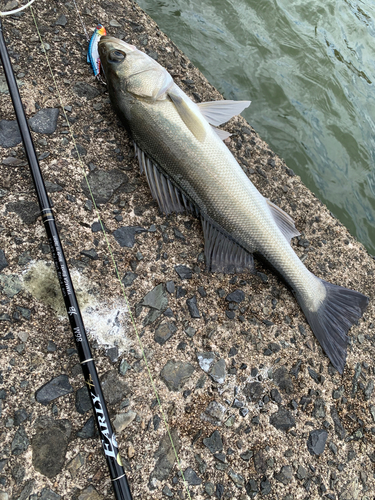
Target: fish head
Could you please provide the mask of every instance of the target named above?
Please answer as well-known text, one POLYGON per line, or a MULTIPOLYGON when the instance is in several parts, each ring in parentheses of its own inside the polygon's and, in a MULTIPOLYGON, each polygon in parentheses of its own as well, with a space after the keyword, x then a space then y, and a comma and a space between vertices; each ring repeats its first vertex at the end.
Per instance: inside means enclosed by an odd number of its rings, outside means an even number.
POLYGON ((111 95, 116 94, 118 99, 120 93, 126 97, 130 96, 137 99, 141 99, 158 100, 166 98, 166 92, 174 83, 170 74, 152 58, 132 45, 127 43, 122 40, 109 36, 104 36, 100 38, 98 49, 101 62, 109 89, 111 95))

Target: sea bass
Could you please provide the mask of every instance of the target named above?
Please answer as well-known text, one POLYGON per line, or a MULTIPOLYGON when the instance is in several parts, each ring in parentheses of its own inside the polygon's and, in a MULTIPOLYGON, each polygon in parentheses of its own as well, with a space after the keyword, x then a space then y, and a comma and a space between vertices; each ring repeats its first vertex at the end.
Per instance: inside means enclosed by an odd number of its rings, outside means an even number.
POLYGON ((290 245, 291 238, 299 234, 290 216, 261 195, 243 171, 223 141, 229 134, 217 128, 249 105, 250 101, 215 101, 196 104, 176 85, 167 70, 134 46, 112 37, 104 36, 99 41, 99 55, 105 74, 110 98, 115 110, 132 137, 142 172, 146 174, 152 194, 164 213, 188 211, 194 212, 201 218, 205 241, 205 258, 208 271, 233 272, 254 271, 253 254, 259 254, 279 272, 292 289, 315 335, 334 366, 342 374, 345 364, 349 329, 362 315, 368 303, 368 297, 357 292, 326 282, 312 274, 303 264, 290 245))

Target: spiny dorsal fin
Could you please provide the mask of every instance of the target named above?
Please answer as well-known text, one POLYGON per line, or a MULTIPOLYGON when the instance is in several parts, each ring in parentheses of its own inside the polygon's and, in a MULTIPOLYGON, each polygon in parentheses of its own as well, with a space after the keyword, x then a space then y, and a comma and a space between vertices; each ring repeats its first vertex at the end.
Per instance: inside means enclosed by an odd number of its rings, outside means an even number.
POLYGON ((277 225, 283 234, 290 244, 292 238, 300 235, 299 231, 296 229, 294 221, 289 215, 276 205, 271 202, 270 200, 266 199, 266 200, 271 211, 273 217, 277 225))
POLYGON ((252 273, 255 270, 253 256, 241 247, 233 240, 217 229, 214 224, 202 215, 201 219, 202 223, 205 241, 205 253, 206 267, 207 271, 229 273, 242 272, 249 269, 252 273))
POLYGON ((223 100, 218 101, 213 101, 198 103, 199 108, 202 114, 208 122, 212 125, 217 126, 222 124, 228 121, 233 117, 240 114, 242 111, 250 105, 251 101, 243 101, 223 100))
POLYGON ((202 117, 195 113, 189 106, 179 93, 172 88, 167 94, 170 98, 174 104, 181 118, 189 129, 197 139, 201 142, 206 138, 206 132, 202 117))

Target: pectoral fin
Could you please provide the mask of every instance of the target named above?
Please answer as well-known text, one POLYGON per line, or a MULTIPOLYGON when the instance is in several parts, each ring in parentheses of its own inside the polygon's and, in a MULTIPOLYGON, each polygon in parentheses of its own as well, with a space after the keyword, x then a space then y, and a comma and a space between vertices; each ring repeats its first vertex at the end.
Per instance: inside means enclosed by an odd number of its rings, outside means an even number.
POLYGON ((271 202, 270 200, 266 199, 268 205, 271 211, 273 217, 276 223, 280 230, 288 241, 290 244, 291 238, 301 235, 297 229, 296 229, 294 221, 290 216, 279 207, 271 202))
POLYGON ((213 101, 198 103, 198 105, 202 114, 211 125, 217 126, 222 124, 228 121, 233 117, 239 114, 246 108, 250 105, 251 101, 243 101, 223 100, 218 101, 213 101))
POLYGON ((205 139, 206 135, 205 127, 201 117, 192 110, 184 99, 177 92, 172 89, 168 93, 168 95, 174 104, 181 118, 189 129, 197 139, 201 142, 205 139))

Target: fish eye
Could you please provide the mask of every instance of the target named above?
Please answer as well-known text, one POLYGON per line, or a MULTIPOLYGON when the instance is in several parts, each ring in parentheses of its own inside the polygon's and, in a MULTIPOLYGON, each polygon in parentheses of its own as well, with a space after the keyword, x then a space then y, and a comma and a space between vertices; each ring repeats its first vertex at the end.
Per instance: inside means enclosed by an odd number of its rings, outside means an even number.
POLYGON ((125 59, 126 55, 124 52, 117 50, 112 50, 109 55, 109 59, 113 62, 121 62, 125 59))

